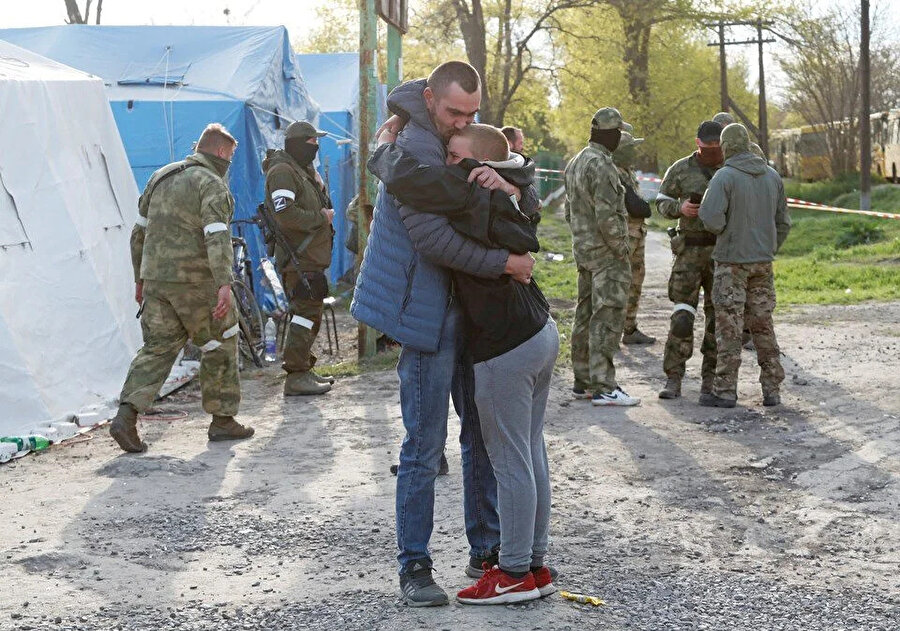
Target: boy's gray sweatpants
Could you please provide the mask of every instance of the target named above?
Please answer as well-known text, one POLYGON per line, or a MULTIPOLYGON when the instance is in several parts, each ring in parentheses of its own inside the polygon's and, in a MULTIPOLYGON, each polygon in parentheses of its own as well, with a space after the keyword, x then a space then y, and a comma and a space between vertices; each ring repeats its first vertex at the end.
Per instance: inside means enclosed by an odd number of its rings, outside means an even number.
POLYGON ((501 545, 499 566, 506 571, 521 572, 542 564, 548 545, 551 495, 548 464, 543 434, 544 417, 554 365, 559 351, 559 338, 556 324, 551 317, 542 330, 526 341, 503 355, 475 364, 475 395, 484 441, 497 479, 501 545))

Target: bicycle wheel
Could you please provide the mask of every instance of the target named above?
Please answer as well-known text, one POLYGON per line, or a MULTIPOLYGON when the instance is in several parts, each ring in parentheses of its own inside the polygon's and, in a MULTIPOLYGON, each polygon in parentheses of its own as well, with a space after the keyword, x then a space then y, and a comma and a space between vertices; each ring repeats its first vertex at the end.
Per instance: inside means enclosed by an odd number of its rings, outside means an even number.
POLYGON ((246 283, 241 280, 234 279, 232 283, 232 289, 239 317, 243 322, 241 326, 242 339, 240 344, 242 353, 249 358, 258 366, 263 365, 260 359, 263 355, 265 343, 264 334, 264 324, 262 314, 254 295, 246 283))
POLYGON ((248 357, 256 367, 263 368, 263 362, 261 357, 254 344, 250 343, 251 335, 247 322, 243 315, 238 313, 238 321, 240 333, 239 344, 239 349, 242 355, 248 357))

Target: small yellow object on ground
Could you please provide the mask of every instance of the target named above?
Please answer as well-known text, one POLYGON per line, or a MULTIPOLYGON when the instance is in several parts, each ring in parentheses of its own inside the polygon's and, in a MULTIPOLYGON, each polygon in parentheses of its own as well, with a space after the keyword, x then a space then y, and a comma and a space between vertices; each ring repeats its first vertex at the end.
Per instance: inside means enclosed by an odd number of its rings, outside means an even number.
POLYGON ((559 595, 566 599, 583 604, 590 604, 596 606, 601 606, 606 605, 604 601, 598 597, 568 592, 566 591, 560 591, 559 595))

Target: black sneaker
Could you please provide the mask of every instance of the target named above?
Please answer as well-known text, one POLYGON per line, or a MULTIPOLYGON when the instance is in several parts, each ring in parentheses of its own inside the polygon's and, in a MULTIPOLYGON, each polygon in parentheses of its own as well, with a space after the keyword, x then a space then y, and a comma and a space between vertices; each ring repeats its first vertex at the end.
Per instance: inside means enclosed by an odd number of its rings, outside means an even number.
POLYGON ((436 584, 432 577, 432 569, 422 561, 415 561, 407 566, 400 574, 400 586, 404 602, 410 607, 426 607, 447 605, 449 601, 446 592, 436 584))
POLYGON ((466 575, 471 578, 480 579, 484 573, 483 565, 487 563, 487 567, 491 568, 499 564, 499 550, 495 550, 487 556, 481 557, 470 557, 470 561, 465 570, 466 575))
POLYGON ((736 401, 734 400, 722 398, 714 394, 701 394, 699 400, 699 405, 708 407, 727 408, 732 408, 736 407, 736 401))

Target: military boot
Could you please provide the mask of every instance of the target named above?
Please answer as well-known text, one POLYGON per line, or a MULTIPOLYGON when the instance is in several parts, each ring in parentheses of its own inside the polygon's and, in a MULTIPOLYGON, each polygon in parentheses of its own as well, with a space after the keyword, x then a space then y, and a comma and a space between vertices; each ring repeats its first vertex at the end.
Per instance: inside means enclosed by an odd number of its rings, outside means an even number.
POLYGON ((669 377, 663 390, 658 395, 660 399, 675 399, 681 397, 681 378, 677 377, 669 377))
POLYGON ((319 375, 313 371, 310 371, 310 373, 316 381, 317 383, 322 384, 326 384, 333 385, 335 382, 335 377, 328 375, 319 375))
POLYGON ((773 406, 777 406, 781 404, 781 399, 779 390, 775 390, 764 394, 763 399, 763 405, 769 407, 773 406))
POLYGON ((284 390, 284 396, 298 396, 319 395, 327 393, 331 390, 331 384, 318 383, 312 373, 308 372, 288 373, 285 383, 284 390))
POLYGON ((636 328, 630 332, 624 333, 622 339, 622 343, 628 345, 649 345, 657 342, 656 338, 646 335, 637 328, 636 328))
POLYGON ((227 416, 213 415, 211 424, 208 429, 208 439, 211 441, 221 441, 245 439, 254 435, 254 428, 240 424, 235 420, 233 416, 227 416))
POLYGON ((117 413, 110 425, 109 432, 123 451, 134 453, 140 453, 147 450, 147 445, 141 440, 136 428, 138 412, 130 403, 121 403, 117 413))
POLYGON ((734 408, 736 405, 736 400, 722 398, 714 394, 710 393, 711 394, 701 394, 699 400, 699 405, 708 407, 727 408, 734 408))

